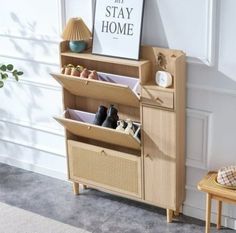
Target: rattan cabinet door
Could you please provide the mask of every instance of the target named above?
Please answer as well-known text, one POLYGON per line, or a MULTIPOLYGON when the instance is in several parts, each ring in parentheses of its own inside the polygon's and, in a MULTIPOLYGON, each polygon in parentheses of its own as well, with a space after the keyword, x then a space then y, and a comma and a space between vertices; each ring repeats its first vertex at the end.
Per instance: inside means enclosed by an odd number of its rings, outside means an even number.
POLYGON ((140 157, 100 147, 78 142, 70 140, 68 140, 69 164, 69 171, 70 179, 77 181, 83 182, 110 190, 120 193, 133 196, 140 198, 141 196, 141 161, 140 157))

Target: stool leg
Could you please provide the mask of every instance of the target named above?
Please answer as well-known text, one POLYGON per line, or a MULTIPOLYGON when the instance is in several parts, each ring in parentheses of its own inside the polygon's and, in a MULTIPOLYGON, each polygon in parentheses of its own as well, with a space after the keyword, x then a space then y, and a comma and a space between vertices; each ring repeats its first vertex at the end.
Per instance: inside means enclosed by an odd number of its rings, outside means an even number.
POLYGON ((205 233, 210 233, 211 216, 211 196, 208 192, 207 194, 206 203, 206 224, 205 233))
POLYGON ((220 230, 221 226, 221 222, 222 208, 222 201, 218 201, 218 205, 217 218, 217 229, 220 230))

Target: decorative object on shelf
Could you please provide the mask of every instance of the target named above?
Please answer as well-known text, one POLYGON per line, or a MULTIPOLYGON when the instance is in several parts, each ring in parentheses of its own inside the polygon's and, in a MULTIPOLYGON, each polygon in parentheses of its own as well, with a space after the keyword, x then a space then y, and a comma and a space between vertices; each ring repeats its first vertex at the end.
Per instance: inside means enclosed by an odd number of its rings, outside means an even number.
POLYGON ((95 117, 93 123, 93 124, 101 126, 105 120, 107 116, 107 107, 106 107, 102 105, 100 105, 97 112, 96 111, 95 117))
POLYGON ((139 59, 139 55, 140 45, 142 26, 143 12, 144 0, 131 0, 127 1, 123 0, 111 0, 113 1, 96 0, 96 3, 94 21, 93 46, 92 52, 95 54, 112 56, 132 59, 137 60, 139 59))
POLYGON ((118 114, 118 110, 113 106, 115 105, 110 105, 110 107, 109 107, 106 120, 103 122, 102 126, 104 127, 116 129, 118 120, 119 120, 119 118, 117 114, 118 114))
POLYGON ((167 68, 167 61, 165 55, 162 53, 160 51, 157 55, 156 59, 157 63, 157 66, 163 70, 166 70, 167 68))
POLYGON ((4 82, 9 78, 9 74, 13 76, 17 82, 18 80, 19 82, 19 76, 23 75, 23 72, 13 68, 15 67, 11 64, 6 64, 8 65, 2 64, 0 63, 0 87, 1 89, 4 85, 4 82))
POLYGON ((69 47, 72 52, 74 52, 79 53, 85 50, 87 45, 87 41, 91 38, 91 33, 90 31, 82 19, 83 18, 77 17, 79 18, 71 18, 68 22, 62 34, 62 38, 65 40, 69 40, 69 47))
POLYGON ((165 87, 166 88, 171 86, 172 84, 172 77, 170 73, 165 71, 157 71, 156 74, 155 80, 156 84, 162 87, 165 87))
POLYGON ((229 188, 236 189, 236 166, 227 166, 229 167, 224 167, 220 169, 219 170, 217 176, 217 180, 216 178, 217 183, 227 188, 229 188))

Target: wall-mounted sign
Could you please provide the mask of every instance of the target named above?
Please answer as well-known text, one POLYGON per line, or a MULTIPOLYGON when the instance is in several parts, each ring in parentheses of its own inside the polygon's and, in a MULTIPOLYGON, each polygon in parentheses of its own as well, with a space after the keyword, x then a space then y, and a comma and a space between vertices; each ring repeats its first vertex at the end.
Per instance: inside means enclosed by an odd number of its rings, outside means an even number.
POLYGON ((96 54, 120 57, 138 60, 139 56, 140 45, 142 24, 143 12, 144 0, 96 0, 95 13, 94 19, 93 44, 92 53, 96 54))

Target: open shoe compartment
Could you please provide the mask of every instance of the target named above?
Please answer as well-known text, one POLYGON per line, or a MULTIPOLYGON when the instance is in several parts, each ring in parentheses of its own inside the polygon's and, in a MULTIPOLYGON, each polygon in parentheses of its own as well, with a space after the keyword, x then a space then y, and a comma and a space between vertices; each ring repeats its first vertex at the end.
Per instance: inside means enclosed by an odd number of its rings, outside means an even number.
POLYGON ((78 136, 91 139, 121 146, 137 150, 140 150, 140 142, 134 137, 130 134, 128 134, 124 132, 120 132, 113 129, 103 127, 92 124, 94 119, 95 115, 96 114, 71 109, 67 109, 64 114, 64 117, 55 117, 56 120, 61 124, 69 131, 74 134, 78 136))
POLYGON ((99 78, 101 80, 96 80, 77 77, 68 75, 60 74, 51 74, 61 85, 71 93, 77 96, 87 97, 95 99, 105 100, 109 100, 109 102, 113 103, 117 103, 121 104, 135 107, 139 107, 140 98, 139 96, 140 92, 139 79, 135 78, 117 75, 109 74, 98 72, 99 78))

